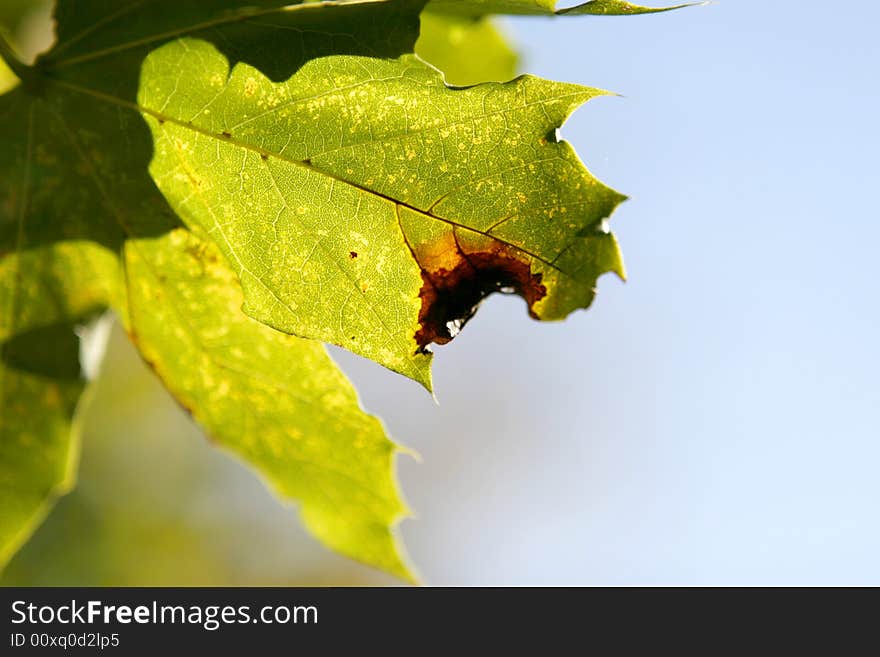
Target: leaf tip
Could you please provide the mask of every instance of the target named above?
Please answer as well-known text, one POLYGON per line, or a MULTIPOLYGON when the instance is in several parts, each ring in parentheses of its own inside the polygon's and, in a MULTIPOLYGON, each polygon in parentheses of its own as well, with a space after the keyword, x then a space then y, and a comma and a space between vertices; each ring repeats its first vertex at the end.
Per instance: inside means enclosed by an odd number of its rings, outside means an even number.
POLYGON ((664 7, 648 7, 619 0, 591 0, 578 5, 558 10, 554 12, 557 16, 566 15, 595 15, 616 16, 661 13, 691 7, 712 4, 711 0, 687 3, 664 7))

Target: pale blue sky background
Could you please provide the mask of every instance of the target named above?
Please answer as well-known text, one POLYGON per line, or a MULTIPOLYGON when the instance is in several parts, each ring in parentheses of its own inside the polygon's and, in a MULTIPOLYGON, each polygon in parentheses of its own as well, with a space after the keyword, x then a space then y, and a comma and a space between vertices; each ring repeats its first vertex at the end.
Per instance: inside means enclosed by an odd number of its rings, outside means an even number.
MULTIPOLYGON (((614 90, 625 97, 598 99, 579 111, 561 131, 599 177, 632 197, 611 220, 624 249, 631 281, 603 278, 594 308, 552 326, 531 321, 520 299, 492 297, 454 343, 437 350, 435 378, 439 407, 415 384, 343 351, 332 352, 358 385, 366 407, 382 416, 393 436, 422 453, 422 462, 400 459, 402 486, 418 517, 401 526, 412 556, 429 584, 880 584, 880 401, 878 331, 880 140, 878 3, 777 0, 721 0, 709 7, 644 17, 506 20, 505 26, 524 54, 523 71, 614 90)), ((80 486, 60 504, 12 567, 18 581, 47 584, 156 583, 395 583, 321 548, 247 469, 209 446, 117 336, 86 427, 80 486)))
POLYGON ((519 299, 492 298, 454 343, 436 351, 437 408, 408 383, 349 356, 343 359, 371 409, 381 413, 394 434, 422 452, 423 464, 402 461, 403 486, 422 519, 405 523, 404 534, 428 581, 440 584, 697 584, 880 583, 880 350, 878 346, 880 139, 878 4, 781 0, 725 0, 708 7, 645 17, 508 20, 505 26, 524 52, 524 71, 613 90, 626 97, 597 100, 579 111, 562 131, 596 175, 632 197, 611 220, 623 247, 631 279, 626 285, 606 276, 593 309, 554 326, 529 321, 519 299))

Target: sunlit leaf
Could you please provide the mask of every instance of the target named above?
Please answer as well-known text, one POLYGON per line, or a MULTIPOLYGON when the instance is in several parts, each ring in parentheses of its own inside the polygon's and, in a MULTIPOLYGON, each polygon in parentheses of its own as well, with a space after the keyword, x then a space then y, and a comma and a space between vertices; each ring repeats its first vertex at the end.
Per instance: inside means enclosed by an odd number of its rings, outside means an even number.
MULTIPOLYGON (((145 60, 138 103, 153 133, 156 153, 149 170, 183 222, 202 230, 216 242, 243 282, 246 313, 284 332, 337 344, 429 385, 430 343, 447 343, 483 297, 494 291, 515 291, 527 300, 531 315, 540 319, 560 319, 593 301, 597 277, 607 271, 624 272, 615 238, 605 230, 604 220, 624 198, 592 177, 567 142, 557 140, 556 130, 577 106, 605 92, 524 76, 508 83, 449 89, 440 73, 412 55, 380 59, 350 54, 308 58, 287 81, 275 82, 245 62, 230 68, 227 58, 206 40, 179 39, 156 50, 145 60)), ((301 12, 301 31, 309 35, 316 30, 307 12, 301 12)), ((385 39, 383 24, 377 24, 374 39, 385 39)), ((371 34, 362 27, 364 44, 371 34)))
POLYGON ((502 14, 545 15, 583 14, 620 16, 663 12, 704 3, 699 2, 657 7, 651 7, 618 0, 590 0, 567 8, 556 8, 560 0, 431 0, 430 7, 432 11, 469 15, 502 14))
MULTIPOLYGON (((36 70, 20 70, 26 81, 0 98, 0 300, 0 429, 0 478, 3 514, 0 537, 4 561, 25 540, 53 498, 71 486, 77 442, 71 419, 83 386, 72 325, 112 306, 174 395, 194 414, 215 441, 250 462, 282 499, 299 503, 304 521, 316 537, 341 552, 406 579, 412 578, 393 530, 404 511, 393 475, 394 447, 377 421, 360 410, 352 388, 318 343, 306 343, 242 316, 240 287, 213 249, 184 230, 146 172, 153 146, 148 129, 134 105, 141 61, 154 45, 192 30, 208 31, 228 48, 248 48, 262 39, 262 28, 243 26, 239 12, 227 13, 233 2, 202 3, 199 11, 170 2, 129 3, 104 16, 108 2, 60 2, 58 15, 60 42, 36 70), (207 10, 216 11, 208 29, 204 24, 207 10), (194 265, 193 253, 205 258, 194 265)), ((282 22, 293 10, 279 10, 282 22)), ((279 31, 279 43, 290 36, 279 31)))
POLYGON ((447 84, 462 86, 491 81, 508 81, 516 75, 517 56, 493 20, 487 17, 475 17, 441 13, 423 12, 421 19, 421 32, 415 48, 418 55, 442 71, 447 84))
POLYGON ((49 509, 56 496, 64 493, 73 485, 79 449, 79 438, 74 419, 78 402, 85 386, 80 373, 78 358, 78 341, 70 326, 58 325, 23 333, 0 344, 0 569, 29 537, 49 509))
MULTIPOLYGON (((412 580, 394 530, 405 510, 392 472, 395 449, 377 420, 362 411, 352 388, 319 343, 333 342, 430 386, 431 343, 448 343, 488 293, 518 293, 535 319, 557 320, 593 302, 598 277, 607 272, 625 275, 620 253, 605 221, 624 197, 594 178, 557 131, 574 109, 605 91, 524 76, 511 80, 515 58, 485 15, 495 13, 554 13, 550 0, 433 1, 419 50, 438 69, 414 54, 424 0, 289 4, 289 0, 58 0, 56 45, 30 68, 17 61, 6 39, 0 37, 0 52, 21 82, 0 71, 0 139, 0 524, 0 563, 24 541, 54 498, 72 485, 77 449, 75 413, 85 385, 72 327, 111 307, 166 386, 217 443, 251 465, 283 500, 297 503, 312 534, 343 554, 412 580)), ((664 11, 612 0, 596 0, 555 13, 625 14, 664 11)))
POLYGON ((75 158, 63 129, 44 103, 33 103, 19 87, 0 98, 0 200, 0 567, 29 535, 58 494, 65 492, 74 482, 78 439, 72 427, 74 414, 84 384, 78 360, 79 349, 73 326, 120 297, 118 261, 112 250, 100 243, 113 243, 116 234, 92 223, 100 207, 83 190, 88 181, 83 170, 70 164, 75 158))
POLYGON ((130 241, 126 247, 126 265, 129 281, 131 333, 137 347, 175 397, 207 431, 217 445, 231 451, 256 468, 280 498, 298 501, 305 524, 323 542, 341 553, 405 579, 413 579, 392 529, 405 513, 393 474, 395 449, 378 420, 361 411, 354 390, 319 343, 281 334, 241 313, 242 294, 236 278, 214 245, 178 228, 159 238, 130 241))

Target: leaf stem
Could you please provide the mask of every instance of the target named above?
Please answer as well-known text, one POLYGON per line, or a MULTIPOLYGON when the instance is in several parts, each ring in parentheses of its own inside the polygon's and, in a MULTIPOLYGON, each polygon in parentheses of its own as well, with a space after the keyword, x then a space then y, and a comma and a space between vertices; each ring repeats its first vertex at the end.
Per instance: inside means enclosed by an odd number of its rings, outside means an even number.
POLYGON ((23 82, 33 77, 33 69, 24 63, 4 35, 0 30, 0 55, 7 65, 18 78, 23 82))

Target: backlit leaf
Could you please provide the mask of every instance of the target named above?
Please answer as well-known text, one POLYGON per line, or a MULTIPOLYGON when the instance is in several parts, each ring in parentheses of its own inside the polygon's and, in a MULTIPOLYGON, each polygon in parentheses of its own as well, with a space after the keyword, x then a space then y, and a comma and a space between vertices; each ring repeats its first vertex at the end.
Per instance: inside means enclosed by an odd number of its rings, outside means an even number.
MULTIPOLYGON (((504 12, 552 14, 551 0, 435 0, 422 18, 426 33, 416 46, 424 0, 289 3, 289 0, 57 0, 57 44, 30 68, 16 60, 6 38, 0 38, 0 53, 20 81, 0 70, 0 75, 0 281, 0 565, 24 541, 57 495, 71 487, 77 456, 76 415, 86 387, 73 328, 110 307, 169 390, 219 445, 249 463, 283 500, 296 503, 310 532, 343 554, 412 581, 395 528, 405 511, 392 470, 396 449, 377 420, 363 412, 349 383, 329 358, 321 342, 335 343, 430 386, 431 343, 448 343, 488 293, 519 293, 534 318, 555 321, 591 304, 599 275, 624 272, 619 249, 605 222, 624 197, 595 179, 557 132, 571 112, 603 91, 526 76, 513 79, 514 56, 485 15, 504 12), (413 53, 416 48, 445 74, 413 53)), ((597 0, 555 13, 626 14, 665 11, 612 0, 597 0)))
POLYGON ((180 228, 154 239, 129 241, 126 247, 131 331, 135 344, 175 397, 207 431, 217 445, 234 453, 256 469, 280 498, 299 501, 304 522, 316 537, 341 553, 408 580, 413 580, 393 528, 405 513, 393 473, 395 449, 378 420, 361 411, 354 390, 319 343, 282 334, 241 313, 242 294, 236 278, 214 245, 180 228))
POLYGON ((558 0, 431 0, 430 7, 432 11, 472 15, 499 14, 548 15, 580 14, 599 15, 631 15, 663 12, 703 3, 689 3, 663 7, 649 7, 619 0, 592 0, 567 8, 557 9, 558 0))
MULTIPOLYGON (((241 288, 212 245, 183 229, 148 174, 153 141, 134 104, 142 59, 157 44, 193 30, 207 31, 227 48, 247 50, 265 42, 264 28, 243 24, 233 2, 200 3, 199 12, 183 2, 62 2, 58 10, 60 42, 36 71, 21 71, 29 79, 0 98, 0 341, 0 555, 5 561, 29 534, 54 497, 72 484, 78 442, 70 424, 83 386, 72 325, 112 306, 171 391, 219 444, 250 463, 283 500, 299 503, 305 524, 322 541, 342 553, 408 580, 413 578, 393 530, 405 510, 393 474, 394 449, 377 420, 362 412, 352 389, 320 345, 277 332, 241 314, 241 288)), ((290 36, 278 30, 277 47, 290 36)), ((294 10, 279 11, 282 23, 294 10)), ((331 11, 318 5, 308 11, 331 11)))
MULTIPOLYGON (((145 60, 138 102, 153 133, 156 153, 149 170, 183 222, 203 230, 217 243, 243 282, 246 313, 284 332, 337 344, 429 385, 429 344, 447 342, 485 294, 502 289, 523 295, 534 318, 554 320, 591 304, 598 276, 608 271, 624 273, 615 238, 605 230, 604 221, 624 197, 592 178, 568 143, 557 140, 556 130, 579 104, 605 92, 526 76, 507 83, 452 89, 443 84, 442 75, 411 54, 387 60, 346 54, 309 58, 287 81, 275 82, 245 62, 230 68, 227 58, 210 42, 181 38, 155 51, 145 60)), ((305 35, 314 31, 308 12, 302 12, 300 28, 305 35)))
POLYGON ((79 440, 74 427, 74 414, 85 383, 80 373, 78 342, 72 327, 109 304, 120 292, 116 255, 100 242, 113 242, 114 236, 93 223, 96 206, 83 191, 88 179, 82 170, 70 164, 75 158, 63 129, 44 103, 33 103, 19 87, 0 97, 0 203, 0 568, 36 527, 56 496, 68 490, 74 482, 79 440))
POLYGON ((450 85, 462 86, 491 81, 508 81, 516 75, 517 56, 499 29, 490 17, 476 17, 424 11, 422 15, 420 35, 415 47, 417 54, 443 72, 445 81, 450 85))
POLYGON ((50 507, 56 496, 65 492, 73 485, 79 450, 79 438, 74 419, 78 402, 85 386, 80 374, 77 339, 69 326, 58 325, 24 333, 0 344, 0 569, 29 537, 50 507))

